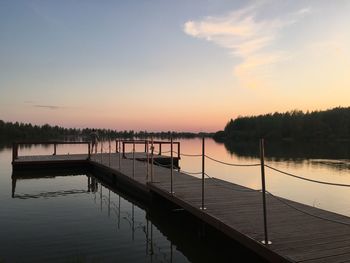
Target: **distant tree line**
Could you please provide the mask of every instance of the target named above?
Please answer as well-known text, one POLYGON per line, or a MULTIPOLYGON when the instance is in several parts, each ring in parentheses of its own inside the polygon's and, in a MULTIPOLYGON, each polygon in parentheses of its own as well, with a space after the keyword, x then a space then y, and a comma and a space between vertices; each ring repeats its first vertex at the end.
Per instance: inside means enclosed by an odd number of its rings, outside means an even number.
POLYGON ((244 141, 255 140, 263 138, 274 140, 322 141, 327 140, 350 141, 350 107, 338 107, 323 111, 304 112, 296 110, 283 113, 277 113, 246 117, 239 117, 235 119, 231 119, 226 125, 223 131, 215 133, 214 138, 219 141, 236 140, 244 141))
POLYGON ((130 130, 119 131, 110 129, 99 129, 85 128, 81 129, 73 128, 65 128, 57 126, 51 126, 47 124, 40 126, 27 123, 11 122, 5 122, 0 119, 0 140, 4 141, 15 140, 23 140, 27 141, 42 140, 66 140, 89 139, 92 132, 96 131, 101 139, 107 139, 126 138, 124 139, 153 137, 158 138, 170 138, 171 134, 175 138, 192 138, 200 136, 211 136, 214 134, 206 133, 176 132, 166 131, 168 132, 151 132, 143 131, 137 132, 130 130))

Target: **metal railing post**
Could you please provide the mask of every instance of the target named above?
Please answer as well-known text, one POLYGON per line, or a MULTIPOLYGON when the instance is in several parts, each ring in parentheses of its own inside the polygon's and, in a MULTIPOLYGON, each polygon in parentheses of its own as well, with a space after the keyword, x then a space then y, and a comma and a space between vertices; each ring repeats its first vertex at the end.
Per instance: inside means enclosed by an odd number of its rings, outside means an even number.
POLYGON ((133 177, 134 179, 135 173, 135 141, 133 141, 133 171, 132 169, 133 173, 132 171, 133 177))
POLYGON ((268 239, 267 219, 266 202, 266 191, 265 174, 264 155, 264 139, 260 139, 260 152, 261 170, 262 190, 263 210, 264 236, 264 240, 261 242, 266 245, 272 244, 271 243, 268 239))
POLYGON ((122 145, 123 143, 122 148, 123 154, 123 158, 126 158, 125 153, 125 143, 123 140, 122 145))
POLYGON ((174 194, 173 187, 173 137, 172 135, 170 139, 171 147, 170 145, 171 157, 171 165, 170 169, 171 173, 170 172, 171 185, 170 194, 174 195, 172 194, 174 194))
POLYGON ((57 153, 57 145, 58 144, 54 143, 54 151, 53 155, 56 155, 57 153))
POLYGON ((109 138, 109 168, 111 165, 111 141, 109 138))
POLYGON ((163 143, 159 142, 159 155, 163 154, 162 153, 162 144, 163 143))
POLYGON ((147 148, 146 149, 146 159, 147 157, 146 170, 147 170, 146 173, 146 180, 148 183, 149 177, 149 143, 148 138, 145 144, 147 148))
POLYGON ((119 140, 118 142, 118 151, 119 151, 118 155, 119 161, 118 159, 119 165, 119 171, 121 171, 121 153, 122 155, 121 150, 121 144, 119 140))
POLYGON ((103 143, 101 140, 101 165, 103 162, 103 155, 102 157, 103 153, 103 143))
POLYGON ((206 210, 205 206, 204 205, 204 187, 205 171, 205 139, 203 136, 202 141, 202 204, 200 208, 202 210, 206 210))
POLYGON ((153 182, 154 172, 154 149, 153 138, 151 138, 151 182, 153 182))

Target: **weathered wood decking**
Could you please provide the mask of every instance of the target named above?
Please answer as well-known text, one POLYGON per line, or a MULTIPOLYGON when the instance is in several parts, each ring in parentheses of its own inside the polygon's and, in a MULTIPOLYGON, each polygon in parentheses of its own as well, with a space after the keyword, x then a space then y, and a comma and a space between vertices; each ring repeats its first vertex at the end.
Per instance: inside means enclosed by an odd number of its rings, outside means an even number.
MULTIPOLYGON (((216 179, 205 179, 205 204, 206 210, 201 210, 201 180, 174 170, 173 183, 174 195, 170 194, 170 170, 159 166, 153 166, 154 172, 153 182, 150 182, 150 169, 148 180, 146 176, 146 162, 135 161, 135 170, 131 159, 121 159, 121 166, 119 170, 119 154, 112 154, 110 159, 108 154, 103 154, 101 163, 101 154, 91 155, 91 160, 87 160, 87 155, 79 155, 20 157, 13 162, 14 167, 33 164, 50 165, 56 163, 84 163, 91 166, 98 171, 105 171, 109 177, 122 177, 126 179, 140 191, 151 194, 156 194, 183 208, 203 221, 213 226, 244 245, 271 262, 303 262, 308 263, 325 262, 329 263, 350 262, 350 226, 328 221, 310 216, 293 209, 289 205, 311 214, 343 222, 350 223, 350 218, 308 206, 283 199, 283 203, 272 196, 267 195, 268 228, 271 245, 265 246, 259 241, 264 240, 261 192, 249 189, 241 186, 216 179)), ((139 160, 144 154, 138 154, 139 160)))

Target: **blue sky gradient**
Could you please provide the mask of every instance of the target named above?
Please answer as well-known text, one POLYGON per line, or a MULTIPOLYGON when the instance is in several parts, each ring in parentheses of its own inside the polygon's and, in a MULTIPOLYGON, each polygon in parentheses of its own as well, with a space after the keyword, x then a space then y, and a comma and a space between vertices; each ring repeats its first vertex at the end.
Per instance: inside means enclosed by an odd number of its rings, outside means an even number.
POLYGON ((101 127, 123 129, 214 131, 222 128, 230 117, 296 109, 315 110, 338 106, 349 106, 349 85, 350 37, 348 32, 350 1, 184 1, 10 1, 2 0, 0 4, 0 120, 56 124, 71 127, 101 127))

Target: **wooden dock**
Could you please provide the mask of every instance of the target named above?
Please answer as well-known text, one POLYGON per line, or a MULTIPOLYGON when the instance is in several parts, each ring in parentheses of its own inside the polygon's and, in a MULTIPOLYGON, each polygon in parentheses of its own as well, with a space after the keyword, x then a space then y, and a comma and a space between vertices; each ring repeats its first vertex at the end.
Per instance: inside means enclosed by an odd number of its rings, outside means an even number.
MULTIPOLYGON (((205 197, 205 210, 200 209, 202 202, 202 180, 173 169, 173 188, 174 194, 170 193, 171 188, 170 179, 170 169, 155 165, 151 168, 144 160, 144 153, 136 153, 134 162, 131 158, 122 158, 120 153, 104 154, 94 154, 90 156, 86 154, 73 155, 31 156, 19 157, 13 161, 13 169, 24 167, 35 166, 47 167, 57 164, 63 165, 68 164, 85 165, 97 173, 103 173, 111 183, 122 183, 133 192, 137 191, 145 196, 158 196, 184 209, 204 222, 216 228, 270 262, 280 262, 331 263, 350 262, 350 218, 340 215, 270 195, 266 194, 267 212, 267 226, 270 240, 273 244, 265 245, 261 242, 264 238, 264 232, 262 198, 261 192, 213 178, 207 178, 204 183, 205 197), (153 169, 153 178, 151 178, 151 169, 153 169)), ((158 156, 166 160, 170 161, 168 156, 158 156)))

